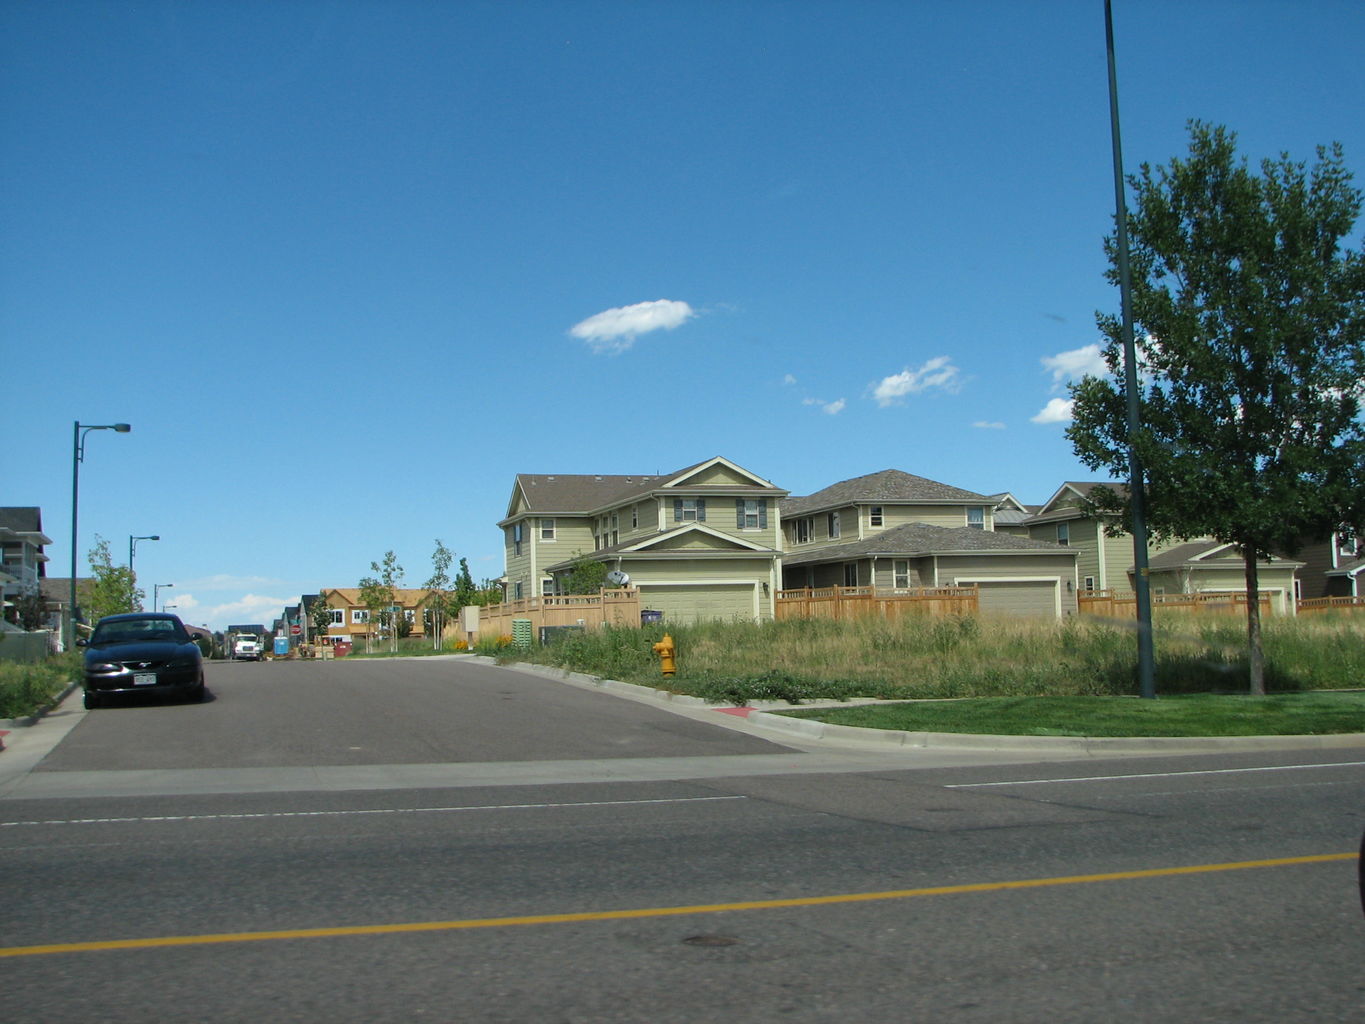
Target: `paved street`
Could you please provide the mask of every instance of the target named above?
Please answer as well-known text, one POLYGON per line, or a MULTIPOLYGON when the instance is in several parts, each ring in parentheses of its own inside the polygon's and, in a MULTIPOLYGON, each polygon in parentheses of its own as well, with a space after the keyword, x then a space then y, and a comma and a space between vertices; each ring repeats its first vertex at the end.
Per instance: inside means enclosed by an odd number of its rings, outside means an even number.
POLYGON ((452 660, 210 665, 211 703, 132 706, 82 713, 77 702, 12 740, 0 757, 0 933, 6 1017, 16 1021, 701 1021, 1096 1021, 1356 1021, 1365 1003, 1364 937, 1353 859, 1365 821, 1365 748, 1111 759, 943 750, 886 752, 829 746, 801 749, 746 733, 744 721, 709 710, 683 714, 517 671, 452 660))

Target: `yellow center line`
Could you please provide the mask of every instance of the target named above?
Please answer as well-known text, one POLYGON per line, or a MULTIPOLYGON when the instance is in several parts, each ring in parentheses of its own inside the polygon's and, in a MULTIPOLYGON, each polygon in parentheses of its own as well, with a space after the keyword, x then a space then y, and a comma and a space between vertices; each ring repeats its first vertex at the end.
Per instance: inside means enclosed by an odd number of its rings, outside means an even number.
POLYGON ((644 908, 445 921, 176 936, 80 942, 0 948, 0 957, 11 957, 301 939, 383 935, 602 921, 822 906, 934 896, 1040 888, 1336 862, 1359 859, 1358 853, 1343 853, 1081 875, 846 894, 655 908, 644 908))

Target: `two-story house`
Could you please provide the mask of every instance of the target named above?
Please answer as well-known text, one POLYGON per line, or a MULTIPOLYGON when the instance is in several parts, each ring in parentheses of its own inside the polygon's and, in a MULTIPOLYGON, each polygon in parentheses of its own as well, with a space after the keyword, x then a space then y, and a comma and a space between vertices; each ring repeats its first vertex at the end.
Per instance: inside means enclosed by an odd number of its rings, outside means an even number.
MULTIPOLYGON (((379 611, 374 612, 365 604, 360 588, 325 588, 317 598, 329 608, 328 627, 324 634, 312 636, 312 642, 328 646, 338 639, 350 639, 381 635, 382 631, 379 611)), ((434 599, 433 591, 424 589, 395 589, 393 615, 401 616, 406 625, 409 636, 425 636, 427 618, 425 612, 434 599)))
POLYGON ((518 474, 503 521, 506 571, 502 581, 508 601, 562 592, 562 578, 583 558, 604 564, 640 590, 641 608, 662 612, 665 622, 687 622, 702 619, 769 620, 774 615, 774 595, 780 584, 780 501, 788 493, 725 458, 716 457, 673 473, 661 475, 598 475, 518 474))
POLYGON ((22 598, 39 596, 45 574, 47 558, 43 547, 54 542, 42 532, 41 511, 39 507, 0 507, 0 603, 3 607, 3 616, 7 621, 17 614, 17 604, 22 598))
POLYGON ((1348 530, 1335 531, 1327 540, 1305 544, 1296 556, 1305 563, 1297 575, 1298 597, 1302 599, 1335 598, 1345 597, 1360 598, 1365 597, 1365 537, 1360 537, 1348 530))
POLYGON ((1076 555, 1061 544, 995 531, 995 513, 1002 500, 896 470, 886 470, 838 482, 811 495, 786 499, 781 507, 784 536, 783 589, 858 586, 890 591, 939 586, 978 585, 981 610, 988 613, 1056 617, 1076 612, 1076 555))
MULTIPOLYGON (((1075 548, 1081 589, 1085 591, 1131 591, 1135 585, 1133 536, 1127 532, 1111 533, 1103 519, 1088 512, 1083 504, 1096 487, 1108 487, 1121 494, 1126 493, 1124 484, 1072 481, 1063 483, 1037 514, 1024 521, 1032 537, 1075 548)), ((1244 558, 1235 546, 1208 538, 1152 540, 1148 545, 1149 585, 1154 596, 1246 592, 1244 558)), ((1304 563, 1286 558, 1258 559, 1258 588, 1279 612, 1292 614, 1296 570, 1304 563)))

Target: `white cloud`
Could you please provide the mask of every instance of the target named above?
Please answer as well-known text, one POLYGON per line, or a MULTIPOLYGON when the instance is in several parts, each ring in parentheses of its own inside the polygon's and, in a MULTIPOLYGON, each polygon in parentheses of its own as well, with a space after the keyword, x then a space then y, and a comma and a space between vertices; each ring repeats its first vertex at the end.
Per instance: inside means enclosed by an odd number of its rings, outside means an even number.
POLYGON ((1108 367, 1104 360, 1099 344, 1093 343, 1086 346, 1042 358, 1041 363, 1051 373, 1054 390, 1059 390, 1066 382, 1086 376, 1102 377, 1108 375, 1108 367))
POLYGON ((1072 421, 1074 400, 1070 399, 1052 398, 1038 414, 1031 418, 1032 423, 1047 424, 1072 421))
POLYGON ((820 406, 822 411, 830 415, 836 415, 842 411, 846 406, 846 400, 843 398, 830 402, 822 398, 807 397, 802 400, 802 404, 808 406, 820 406))
POLYGON ((977 421, 972 424, 973 428, 984 429, 1004 430, 1006 426, 1003 422, 995 421, 977 421))
POLYGON ((594 353, 616 354, 628 350, 639 335, 661 329, 672 330, 697 315, 687 302, 661 299, 606 310, 589 317, 572 327, 568 333, 574 337, 584 340, 594 353))
POLYGON ((797 378, 789 373, 784 376, 782 383, 787 386, 791 386, 797 384, 797 378))
POLYGON ((182 619, 193 624, 207 624, 210 628, 220 630, 234 624, 259 623, 269 627, 282 613, 286 606, 299 604, 301 596, 286 597, 270 596, 247 592, 239 599, 215 605, 201 605, 196 602, 193 612, 188 615, 181 613, 182 619))
POLYGON ((953 394, 960 388, 959 371, 951 362, 949 356, 939 356, 929 360, 913 371, 908 367, 900 373, 886 377, 873 388, 873 396, 881 407, 885 407, 894 404, 908 394, 916 394, 931 388, 940 388, 953 394))
POLYGON ((261 586, 276 585, 280 583, 278 579, 256 576, 238 576, 226 574, 218 574, 194 580, 183 581, 182 585, 188 587, 194 587, 205 590, 234 590, 261 586))

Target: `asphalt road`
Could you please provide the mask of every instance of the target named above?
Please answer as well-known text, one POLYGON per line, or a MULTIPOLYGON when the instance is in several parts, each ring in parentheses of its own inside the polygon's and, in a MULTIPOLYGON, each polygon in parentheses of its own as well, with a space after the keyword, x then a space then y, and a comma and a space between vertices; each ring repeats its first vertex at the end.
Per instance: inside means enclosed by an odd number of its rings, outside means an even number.
POLYGON ((1145 758, 1031 758, 975 752, 796 749, 744 733, 744 722, 712 711, 684 715, 514 671, 450 661, 211 665, 212 702, 200 705, 132 705, 85 714, 71 703, 0 752, 0 998, 8 1021, 537 1021, 1353 1021, 1365 1011, 1365 927, 1356 888, 1356 852, 1365 823, 1365 749, 1145 758))

